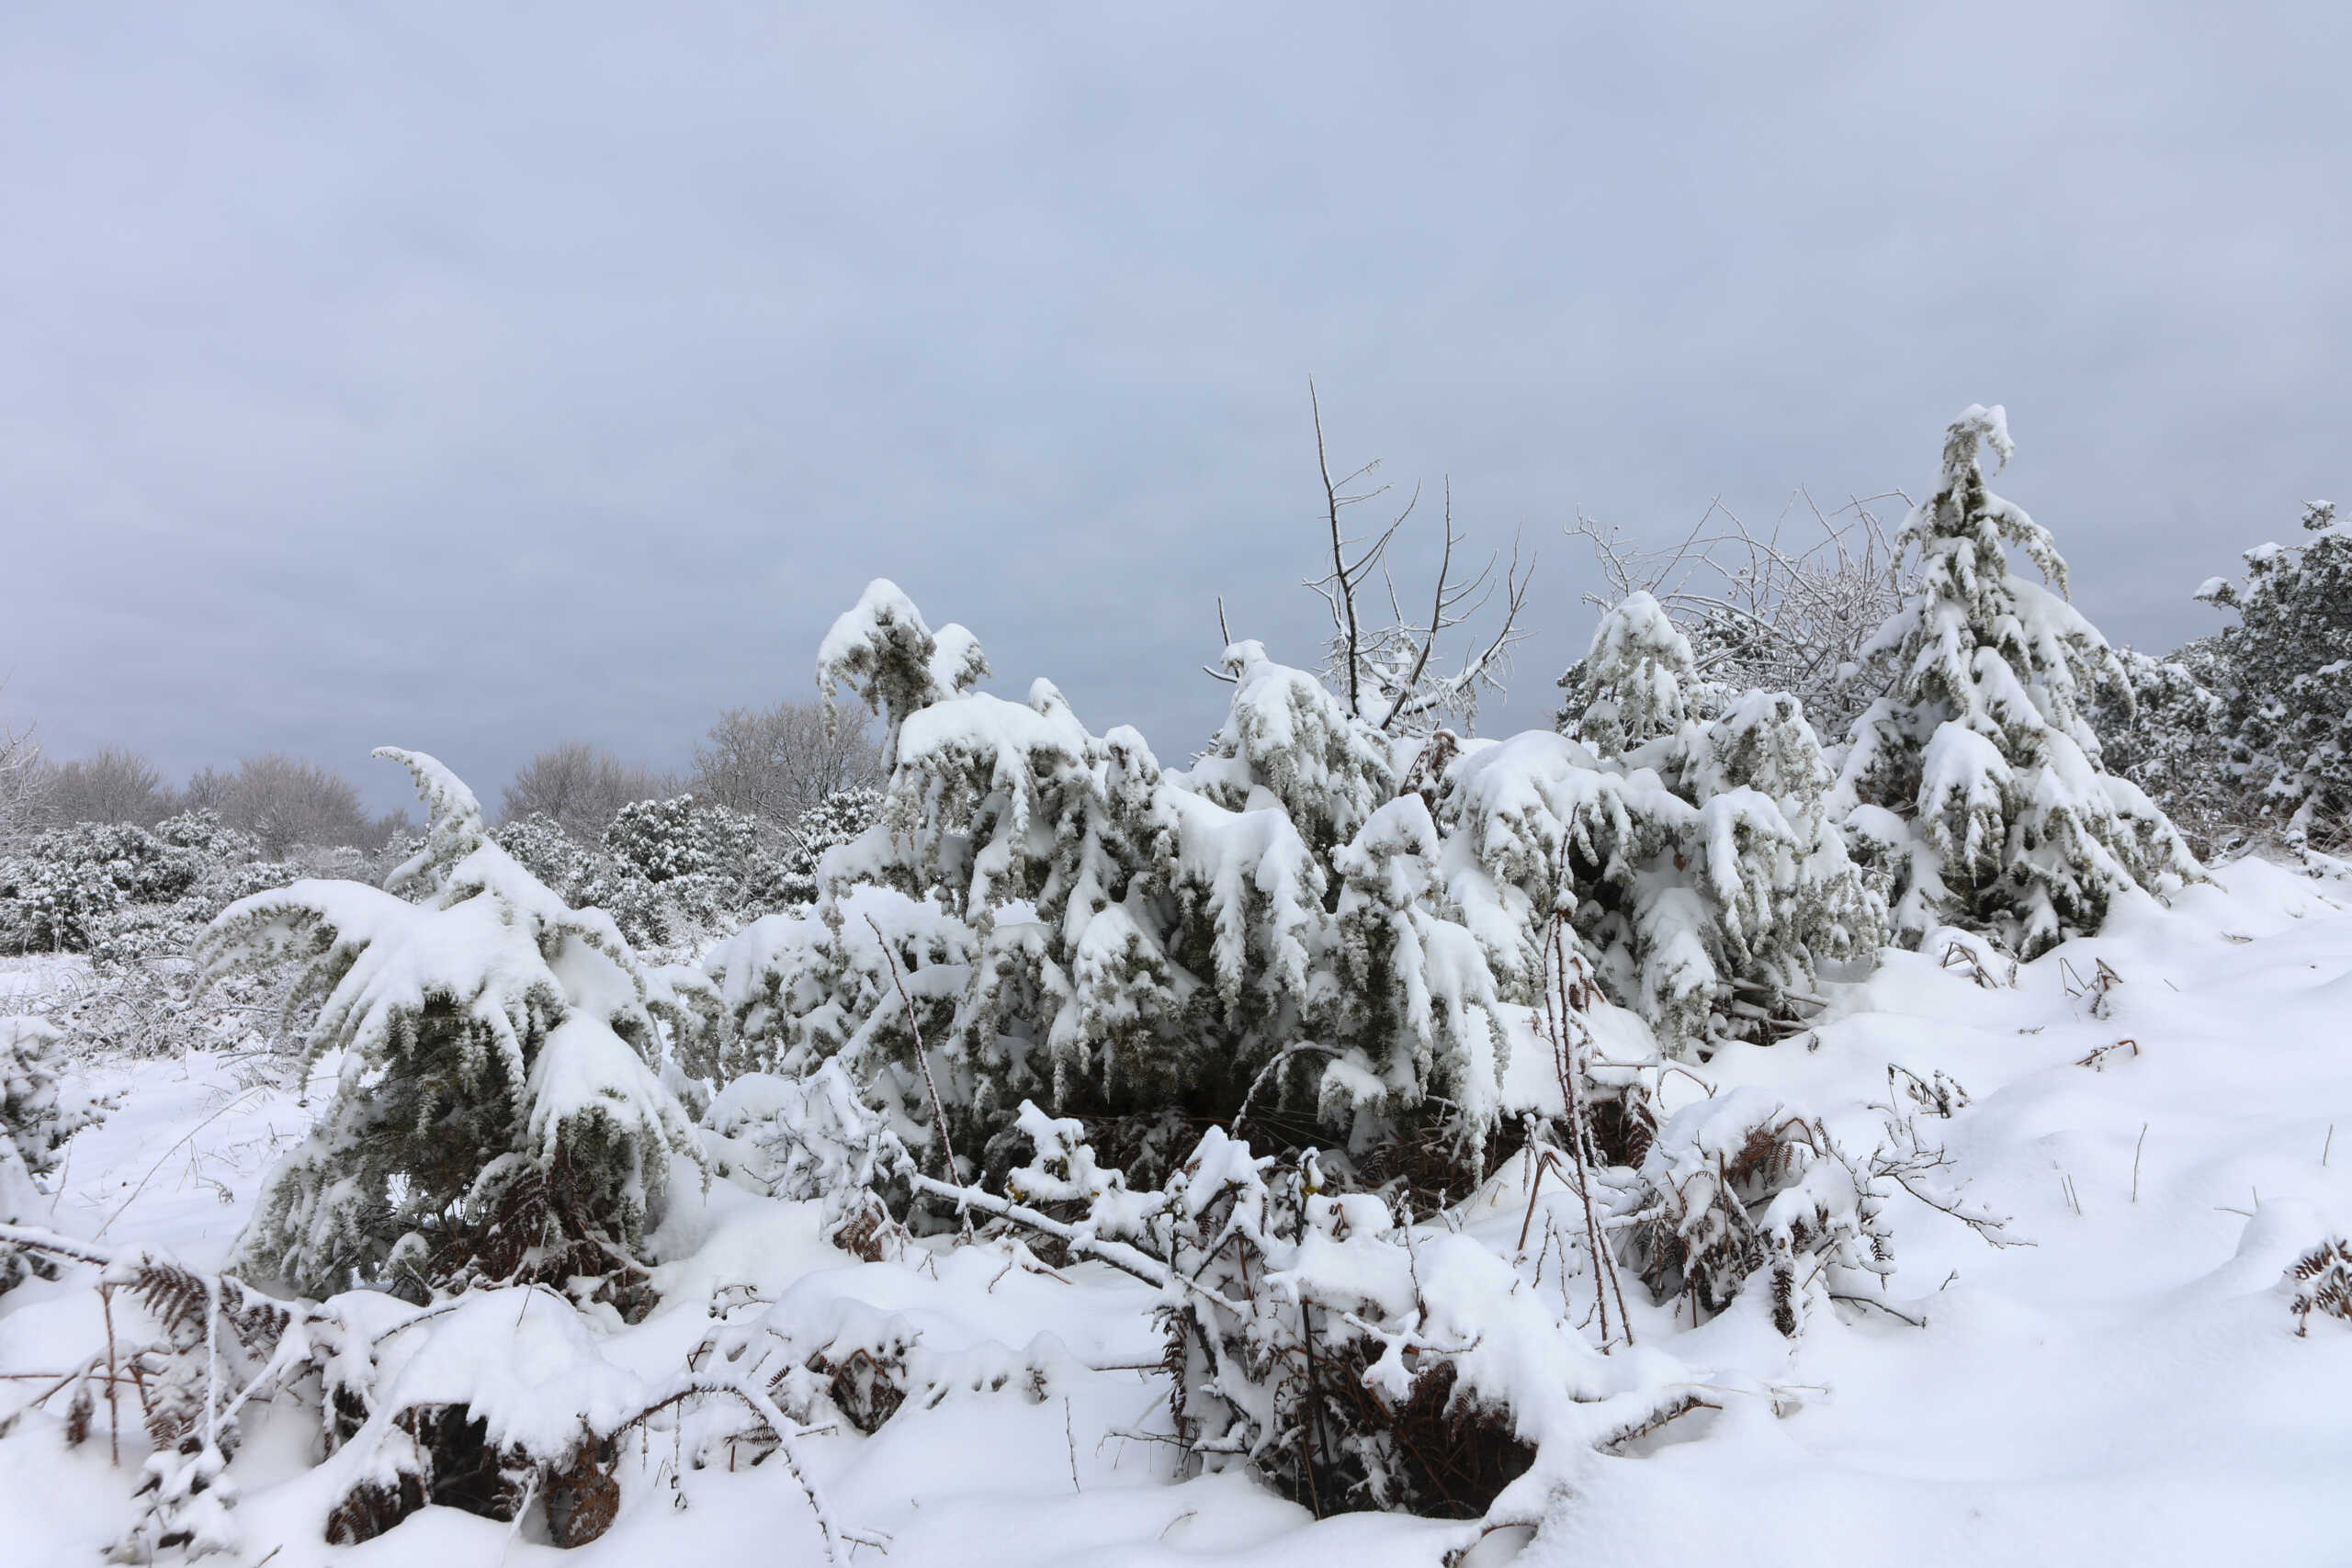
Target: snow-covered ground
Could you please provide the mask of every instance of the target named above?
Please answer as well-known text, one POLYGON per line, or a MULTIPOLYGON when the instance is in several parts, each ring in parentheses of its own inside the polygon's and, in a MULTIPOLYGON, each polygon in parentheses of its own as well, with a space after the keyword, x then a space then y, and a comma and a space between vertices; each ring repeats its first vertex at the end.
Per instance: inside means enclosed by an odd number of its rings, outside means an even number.
MULTIPOLYGON (((1890 1093, 1888 1066, 1958 1081, 1970 1101, 1936 1131, 1975 1203, 2009 1216, 2009 1247, 1900 1196, 1887 1312, 1844 1308, 1783 1340, 1755 1299, 1691 1331, 1664 1307, 1637 1312, 1639 1332, 1709 1378, 1723 1409, 1689 1415, 1621 1452, 1579 1461, 1539 1532, 1498 1531, 1468 1561, 1536 1565, 2352 1562, 2352 1325, 2316 1317, 2300 1338, 2281 1277, 2300 1253, 2352 1229, 2352 887, 2243 861, 2163 908, 2134 899, 2104 931, 1982 986, 1935 943, 1838 992, 1814 1044, 1731 1048, 1692 1078, 1668 1075, 1668 1105, 1749 1084, 1838 1124, 1866 1122, 1890 1093)), ((560 1396, 583 1357, 657 1388, 715 1331, 765 1312, 854 1333, 883 1314, 913 1329, 934 1401, 912 1400, 870 1436, 842 1426, 797 1444, 837 1519, 890 1540, 854 1560, 894 1564, 1428 1564, 1467 1538, 1461 1525, 1360 1513, 1318 1522, 1237 1473, 1173 1482, 1165 1400, 1150 1290, 1095 1264, 1044 1271, 1005 1243, 923 1247, 898 1262, 857 1263, 819 1239, 815 1211, 718 1186, 707 1206, 672 1222, 662 1309, 563 1360, 529 1327, 530 1292, 515 1292, 510 1377, 560 1396)), ((93 1064, 88 1082, 119 1108, 74 1144, 50 1222, 57 1230, 219 1266, 273 1160, 308 1124, 296 1090, 250 1058, 93 1064)), ((808 1506, 782 1467, 692 1469, 675 1432, 650 1427, 625 1458, 618 1523, 564 1560, 579 1564, 820 1561, 808 1506)), ((254 1424, 233 1467, 243 1563, 491 1564, 560 1560, 537 1533, 435 1507, 361 1547, 329 1548, 318 1528, 334 1479, 314 1464, 315 1429, 292 1417, 254 1424)), ((130 1519, 137 1452, 113 1469, 103 1438, 68 1450, 57 1411, 27 1414, 0 1445, 0 1565, 91 1562, 130 1519)), ((102 1334, 87 1269, 0 1298, 0 1411, 12 1410, 102 1334)), ((1524 1172, 1506 1168, 1458 1218, 1507 1251, 1525 1213, 1524 1172)), ((0 967, 0 1008, 20 1009, 71 971, 17 960, 0 967)), ((502 1328, 469 1352, 499 1362, 502 1328)))

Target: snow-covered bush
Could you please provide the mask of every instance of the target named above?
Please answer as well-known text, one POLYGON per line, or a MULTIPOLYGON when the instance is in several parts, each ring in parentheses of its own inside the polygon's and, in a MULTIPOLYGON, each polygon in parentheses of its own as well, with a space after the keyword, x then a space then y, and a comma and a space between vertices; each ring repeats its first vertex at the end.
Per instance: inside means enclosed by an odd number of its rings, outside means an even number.
POLYGON ((2089 713, 2102 747, 2102 766, 2142 789, 2199 853, 2210 854, 2241 840, 2260 815, 2250 808, 2230 764, 2230 728, 2226 704, 2212 687, 2221 678, 2219 638, 2207 637, 2160 659, 2128 648, 2117 650, 2126 676, 2125 686, 2103 688, 2089 713))
POLYGON ((818 869, 826 852, 857 839, 879 819, 886 801, 880 789, 859 785, 834 791, 799 815, 786 831, 781 852, 753 856, 747 891, 748 902, 763 911, 812 903, 819 895, 818 869))
MULTIPOLYGON (((776 1137, 802 1152, 800 1169, 896 1181, 1039 1238, 1039 1247, 1110 1264, 1158 1287, 1179 1443, 1192 1470, 1250 1466, 1318 1516, 1373 1507, 1456 1518, 1536 1512, 1579 1452, 1608 1445, 1695 1404, 1686 1370, 1667 1357, 1603 1352, 1492 1247, 1442 1224, 1408 1224, 1379 1194, 1334 1190, 1322 1156, 1310 1150, 1282 1157, 1260 1155, 1219 1128, 1209 1128, 1153 1189, 1099 1161, 1083 1123, 1022 1104, 1013 1122, 1025 1158, 1004 1177, 1004 1197, 923 1175, 917 1156, 835 1078, 830 1090, 796 1100, 763 1094, 776 1137)), ((755 1327, 714 1341, 759 1373, 762 1337, 787 1345, 785 1405, 813 1419, 818 1397, 869 1430, 919 1394, 975 1373, 971 1364, 925 1354, 904 1319, 869 1311, 784 1320, 771 1312, 755 1327)), ((996 1382, 1052 1375, 1035 1360, 985 1367, 996 1382)))
POLYGON ((1640 744, 1607 759, 1564 737, 1535 732, 1498 744, 1383 735, 1317 680, 1244 641, 1226 650, 1229 716, 1190 770, 1165 770, 1132 728, 1091 734, 1045 681, 1020 705, 956 684, 985 663, 968 632, 941 640, 898 590, 878 582, 829 636, 821 682, 875 694, 893 733, 891 784, 877 824, 824 855, 811 908, 759 920, 708 955, 731 1027, 695 1071, 800 1074, 835 1056, 891 1111, 893 1130, 919 1149, 947 1137, 983 1170, 999 1171, 1012 1108, 1028 1099, 1091 1122, 1097 1138, 1141 1174, 1157 1175, 1184 1145, 1174 1127, 1249 1117, 1261 1137, 1325 1146, 1359 1170, 1398 1170, 1404 1144, 1474 1177, 1492 1156, 1512 1034, 1537 998, 1539 928, 1561 905, 1612 998, 1643 1013, 1680 1050, 1784 1030, 1817 1005, 1817 966, 1873 951, 1884 919, 1825 810, 1829 772, 1792 702, 1741 698, 1706 724, 1689 717, 1688 660, 1645 659, 1673 636, 1651 606, 1655 637, 1601 636, 1588 664, 1600 692, 1632 694, 1640 744))
MULTIPOLYGON (((67 1086, 66 1035, 47 1021, 25 1015, 0 1016, 0 1224, 26 1223, 45 1211, 32 1179, 57 1171, 64 1145, 77 1133, 102 1119, 103 1107, 67 1086)), ((28 1267, 38 1262, 12 1250, 0 1250, 0 1294, 21 1282, 28 1267)))
POLYGON ((1628 1238, 1631 1261, 1657 1301, 1687 1301, 1693 1325, 1727 1308, 1753 1274, 1766 1275, 1774 1325, 1793 1338, 1816 1301, 1850 1291, 1862 1277, 1883 1277, 1891 1269, 1891 1238, 1883 1217, 1884 1197, 1866 1168, 1839 1149, 1820 1123, 1791 1111, 1766 1091, 1751 1086, 1689 1107, 1665 1122, 1645 1157, 1628 1238))
POLYGON ((709 958, 740 1032, 734 1066, 795 1073, 839 1053, 893 1110, 895 1128, 917 1147, 933 1145, 943 1123, 967 1157, 982 1157, 1026 1098, 1092 1118, 1229 1118, 1270 1070, 1261 1111, 1302 1107, 1357 1150, 1448 1100, 1475 1141, 1493 1125, 1500 1049, 1479 951, 1410 887, 1432 887, 1437 840, 1426 815, 1409 823, 1387 743, 1307 674, 1275 664, 1253 643, 1228 649, 1232 716, 1191 773, 1166 772, 1133 729, 1090 734, 1050 682, 1037 682, 1024 705, 962 688, 984 661, 968 632, 935 635, 895 587, 878 582, 829 636, 820 677, 829 690, 850 684, 884 705, 895 767, 879 824, 824 857, 813 908, 757 922, 709 958))
POLYGON ((689 876, 709 876, 718 868, 713 835, 706 830, 707 813, 697 811, 693 796, 682 795, 666 798, 632 801, 619 807, 603 835, 604 849, 647 881, 657 885, 689 876))
POLYGON ((1820 964, 1868 956, 1883 941, 1884 906, 1848 856, 1827 806, 1832 773, 1792 697, 1772 694, 1691 696, 1689 649, 1647 596, 1607 614, 1578 671, 1579 723, 1621 751, 1605 757, 1569 739, 1532 732, 1469 753, 1450 771, 1441 814, 1453 842, 1452 891, 1500 968, 1506 999, 1531 1003, 1548 911, 1565 908, 1607 995, 1643 1014, 1671 1048, 1703 1051, 1711 1038, 1770 1036, 1814 1008, 1820 964), (1721 710, 1703 723, 1690 716, 1702 705, 1721 710))
MULTIPOLYGON (((200 985, 188 950, 208 921, 236 898, 297 879, 303 865, 262 859, 255 840, 222 826, 215 813, 199 809, 164 819, 151 830, 128 824, 80 825, 33 836, 0 871, 0 928, 13 933, 8 946, 86 953, 89 961, 51 1010, 85 1051, 153 1056, 218 1046, 267 1027, 277 998, 269 985, 245 977, 209 990, 200 985)), ((301 861, 355 870, 366 863, 355 851, 300 851, 301 861)))
POLYGON ((641 947, 690 947, 702 939, 793 901, 780 853, 758 844, 755 821, 741 812, 681 795, 624 803, 615 811, 600 843, 584 845, 554 818, 542 814, 506 821, 492 837, 534 876, 575 908, 594 908, 609 915, 627 940, 641 947))
POLYGON ((2246 578, 2243 587, 2217 578, 2200 587, 2199 598, 2238 613, 2241 623, 2214 637, 2215 689, 2224 704, 2231 774, 2249 795, 2256 812, 2274 822, 2290 841, 2336 848, 2352 837, 2352 524, 2339 522, 2333 502, 2310 502, 2302 524, 2309 536, 2296 545, 2268 543, 2245 553, 2246 578))
POLYGON ((2126 671, 2097 629, 2065 601, 2066 568, 2046 529, 1985 488, 1977 453, 1982 442, 2005 462, 2013 449, 2002 410, 1971 407, 1949 428, 1936 491, 1906 517, 1897 545, 1918 561, 1919 588, 1873 637, 1865 654, 1892 671, 1894 687, 1857 721, 1840 780, 1852 842, 1889 877, 1896 930, 1913 942, 1937 922, 1988 932, 2026 957, 2100 926, 2112 898, 2133 888, 2159 892, 2199 873, 2178 832, 2138 787, 2101 770, 2102 749, 2085 709, 2093 686, 2126 684, 2126 671), (2037 565, 2049 588, 2010 573, 2005 547, 2013 545, 2037 565))
POLYGON ((7 942, 16 951, 90 951, 110 918, 130 905, 171 904, 193 887, 204 865, 201 852, 130 823, 79 823, 35 835, 0 868, 0 914, 4 914, 7 942))
POLYGON ((1617 756, 1644 741, 1677 733, 1684 723, 1713 705, 1713 689, 1700 683, 1691 646, 1653 595, 1638 591, 1605 609, 1587 655, 1560 678, 1566 696, 1556 725, 1604 756, 1617 756))
POLYGON ((276 1300, 232 1275, 202 1273, 155 1251, 119 1249, 0 1220, 0 1263, 38 1266, 51 1279, 68 1267, 94 1266, 107 1340, 0 1422, 1 1438, 29 1411, 63 1398, 62 1438, 72 1447, 103 1437, 116 1464, 146 1444, 133 1518, 107 1553, 111 1561, 146 1564, 175 1550, 189 1560, 247 1551, 237 1512, 242 1488, 229 1468, 255 1424, 290 1414, 322 1452, 311 1494, 313 1527, 328 1546, 355 1546, 382 1534, 430 1504, 516 1525, 535 1506, 554 1546, 577 1547, 601 1536, 619 1511, 621 1439, 657 1418, 680 1427, 686 1408, 717 1401, 754 1419, 749 1431, 730 1418, 723 1438, 782 1458, 814 1512, 829 1562, 845 1563, 845 1543, 882 1544, 881 1537, 840 1527, 809 1481, 795 1445, 803 1434, 760 1384, 707 1364, 653 1380, 610 1359, 594 1316, 543 1285, 480 1290, 423 1306, 379 1290, 353 1290, 321 1302, 276 1300))
POLYGON ((246 1271, 323 1296, 358 1281, 414 1292, 456 1282, 590 1280, 625 1301, 638 1301, 642 1238, 664 1209, 672 1155, 700 1158, 686 1115, 656 1070, 662 1049, 654 1011, 671 1005, 671 989, 645 969, 606 915, 570 908, 488 837, 472 793, 429 756, 386 750, 409 769, 432 816, 426 847, 392 879, 419 901, 356 883, 308 881, 238 901, 209 928, 198 951, 211 971, 298 964, 297 1002, 316 1007, 309 1058, 340 1050, 345 1063, 334 1100, 310 1139, 278 1169, 239 1249, 246 1271))
POLYGON ((582 845, 553 818, 541 812, 526 817, 507 818, 495 831, 492 838, 532 876, 570 903, 584 903, 581 894, 600 871, 600 858, 595 852, 582 845))

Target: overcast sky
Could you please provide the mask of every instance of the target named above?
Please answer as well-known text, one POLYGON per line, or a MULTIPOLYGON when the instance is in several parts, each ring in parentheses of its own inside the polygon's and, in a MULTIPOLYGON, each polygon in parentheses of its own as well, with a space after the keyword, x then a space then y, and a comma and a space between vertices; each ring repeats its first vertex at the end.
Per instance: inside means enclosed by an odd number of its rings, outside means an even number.
POLYGON ((489 795, 534 749, 573 736, 675 764, 720 707, 808 694, 817 638, 875 574, 978 633, 1009 694, 1049 674, 1095 730, 1134 721, 1175 760, 1216 722, 1215 597, 1280 657, 1313 660, 1317 502, 1306 381, 1316 377, 1337 457, 1452 484, 1473 538, 1541 549, 1532 640, 1487 729, 1544 721, 1557 672, 1591 629, 1589 558, 1560 532, 1578 511, 1662 538, 1716 498, 1769 518, 1800 483, 1826 497, 1921 486, 1948 419, 1972 400, 2007 403, 2019 454, 1997 487, 2055 531, 2085 607, 2115 640, 2165 649, 2217 623, 2187 595, 2251 544, 2294 532, 2299 500, 2350 490, 2352 152, 2343 6, 1584 6, 493 5, 118 6, 12 0, 0 57, 0 704, 62 756, 123 742, 179 773, 273 748, 342 765, 389 807, 402 781, 364 752, 387 741, 436 751, 489 795))

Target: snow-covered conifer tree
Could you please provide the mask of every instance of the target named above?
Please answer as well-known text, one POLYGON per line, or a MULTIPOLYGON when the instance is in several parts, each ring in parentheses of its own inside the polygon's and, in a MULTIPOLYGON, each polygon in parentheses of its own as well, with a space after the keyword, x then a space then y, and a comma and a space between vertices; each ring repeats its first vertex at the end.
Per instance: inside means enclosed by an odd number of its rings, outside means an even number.
POLYGON ((2065 601, 2066 567, 2046 530, 1986 488, 1977 455, 1982 442, 2005 462, 2013 449, 2002 409, 1973 406, 1950 426, 1935 491, 1905 518, 1898 546, 1918 558, 1920 588, 1869 644, 1868 656, 1891 665, 1893 689, 1858 719, 1839 784, 1854 843, 1890 874, 1896 929, 1913 942, 1936 921, 1987 931, 2028 957, 2100 925, 2114 897, 2137 887, 2158 892, 2199 872, 2179 834, 2139 788, 2101 770, 2101 748, 2085 707, 2093 684, 2124 682, 2124 671, 2098 630, 2065 601), (2048 588, 2010 573, 2005 546, 2016 546, 2041 570, 2048 588))
POLYGON ((298 963, 297 1003, 316 1006, 310 1059, 340 1050, 344 1063, 333 1100, 309 1140, 279 1168, 240 1247, 243 1269, 322 1297, 361 1281, 411 1292, 471 1280, 605 1279, 636 1268, 644 1235, 664 1210, 673 1156, 701 1159, 689 1121, 656 1070, 662 1047, 654 1016, 672 990, 641 965, 607 915, 569 908, 488 837, 473 794, 430 756, 385 749, 411 771, 432 818, 424 849, 389 882, 415 899, 354 882, 305 881, 238 901, 209 928, 198 951, 212 971, 298 963))
POLYGON ((2217 651, 2233 775, 2292 840, 2341 845, 2352 829, 2352 523, 2339 522, 2333 502, 2310 502, 2302 524, 2310 537, 2296 545, 2266 544, 2245 553, 2246 581, 2243 588, 2216 578, 2199 589, 2199 598, 2239 613, 2241 624, 2221 634, 2217 651))
POLYGON ((1587 655, 1560 678, 1566 695, 1556 723, 1562 732, 1573 734, 1604 756, 1615 756, 1645 740, 1677 733, 1697 706, 1708 706, 1713 693, 1699 684, 1691 646, 1652 594, 1637 590, 1604 612, 1587 655))
POLYGON ((1469 1111, 1454 1119, 1457 1133, 1481 1132, 1490 1124, 1510 1040, 1498 1018, 1500 998, 1492 971, 1471 932, 1452 918, 1437 877, 1443 856, 1441 837, 1421 795, 1408 791, 1381 807, 1334 859, 1342 882, 1336 919, 1340 964, 1327 1010, 1329 1037, 1346 1047, 1321 1074, 1324 1121, 1352 1127, 1359 1144, 1398 1131, 1433 1093, 1469 1111))
POLYGON ((1247 810, 1255 791, 1265 790, 1319 856, 1345 842, 1397 788, 1396 750, 1418 750, 1419 739, 1395 746, 1370 724, 1351 716, 1342 702, 1311 673, 1273 661, 1261 643, 1247 639, 1227 648, 1221 664, 1234 684, 1228 716, 1188 776, 1189 787, 1234 811, 1247 810))
POLYGON ((1850 857, 1829 800, 1838 777, 1796 699, 1788 694, 1750 691, 1729 700, 1715 720, 1686 728, 1669 765, 1674 789, 1700 812, 1682 854, 1685 865, 1698 869, 1714 894, 1716 914, 1709 928, 1732 996, 1718 999, 1732 1019, 1788 1018, 1791 1000, 1804 1001, 1822 964, 1867 958, 1887 940, 1885 900, 1850 857))

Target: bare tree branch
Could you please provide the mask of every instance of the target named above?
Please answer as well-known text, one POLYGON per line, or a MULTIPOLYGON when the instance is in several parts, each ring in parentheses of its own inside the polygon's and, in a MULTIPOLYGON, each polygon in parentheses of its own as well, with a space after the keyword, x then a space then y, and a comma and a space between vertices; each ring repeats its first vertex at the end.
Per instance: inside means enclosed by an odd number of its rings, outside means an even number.
POLYGON ((1825 513, 1807 490, 1798 489, 1768 529, 1753 527, 1715 498, 1683 538, 1664 547, 1650 549, 1580 513, 1569 535, 1584 538, 1593 550, 1607 592, 1585 596, 1588 603, 1605 607, 1637 591, 1652 593, 1690 638, 1700 672, 1741 687, 1791 692, 1800 699, 1813 723, 1825 734, 1840 733, 1877 694, 1859 672, 1860 649, 1902 600, 1887 527, 1872 507, 1889 500, 1909 502, 1900 492, 1851 498, 1846 505, 1825 513), (1785 542, 1792 514, 1803 509, 1818 536, 1802 549, 1785 542))
POLYGON ((1426 622, 1416 622, 1404 611, 1385 562, 1385 551, 1418 509, 1419 486, 1397 514, 1368 540, 1347 536, 1341 513, 1387 491, 1388 486, 1353 489, 1378 468, 1377 459, 1334 479, 1316 389, 1310 379, 1310 396, 1330 559, 1326 574, 1305 584, 1324 600, 1333 623, 1331 655, 1326 676, 1345 697, 1351 716, 1375 724, 1383 733, 1415 732, 1451 716, 1468 725, 1481 691, 1501 691, 1510 649, 1523 637, 1518 625, 1532 578, 1532 559, 1522 573, 1516 541, 1510 567, 1498 585, 1495 576, 1498 556, 1466 581, 1457 577, 1453 562, 1464 540, 1453 521, 1450 479, 1445 482, 1441 558, 1426 622), (1505 615, 1500 629, 1453 674, 1441 679, 1432 672, 1442 636, 1484 612, 1498 588, 1505 595, 1505 615), (1376 570, 1388 597, 1389 617, 1386 625, 1370 626, 1363 617, 1362 592, 1376 570))

